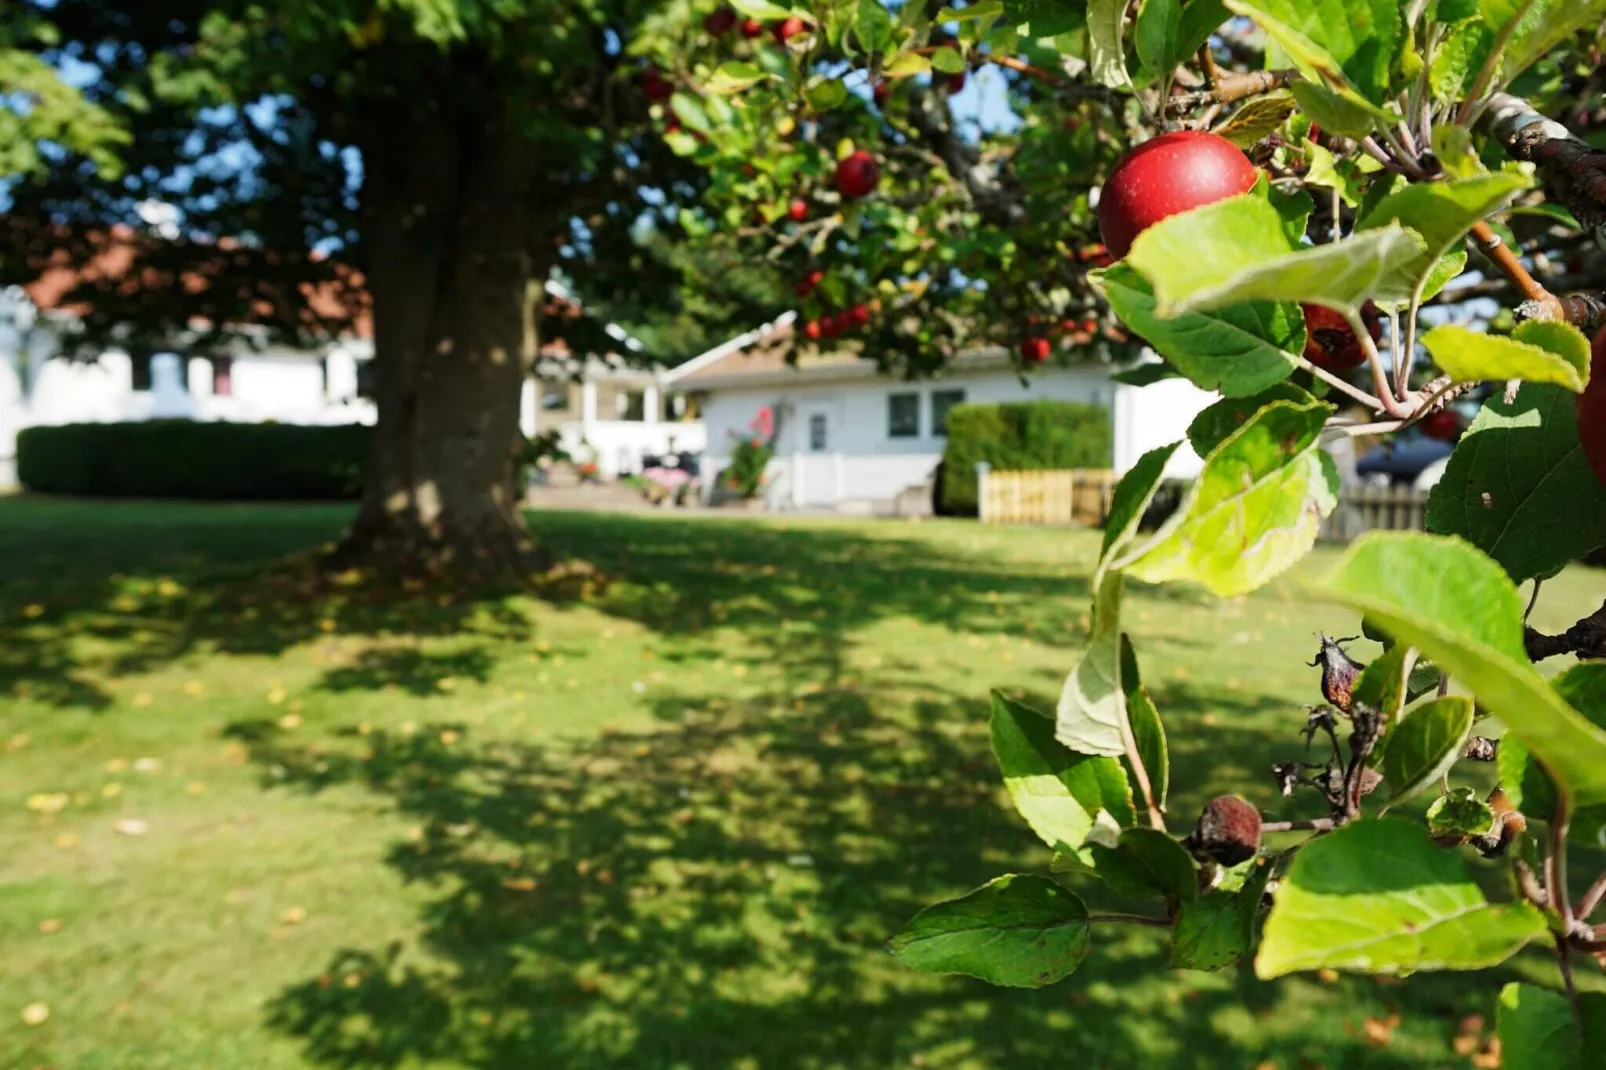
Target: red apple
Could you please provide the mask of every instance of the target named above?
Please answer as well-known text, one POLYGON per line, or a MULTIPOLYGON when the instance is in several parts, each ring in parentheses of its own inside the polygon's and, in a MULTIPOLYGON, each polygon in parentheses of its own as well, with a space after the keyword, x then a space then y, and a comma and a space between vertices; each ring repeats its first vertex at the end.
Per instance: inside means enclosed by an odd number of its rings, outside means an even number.
POLYGON ((663 103, 668 101, 673 93, 673 86, 664 80, 656 67, 647 67, 641 77, 642 92, 649 102, 656 103, 663 103))
POLYGON ((827 337, 835 337, 841 334, 847 325, 843 317, 836 315, 829 315, 821 319, 821 331, 827 337))
POLYGON ((879 107, 884 107, 891 96, 892 90, 890 83, 883 81, 876 81, 873 91, 873 97, 875 104, 879 107))
POLYGON ((1239 149, 1221 136, 1199 131, 1175 131, 1145 141, 1123 157, 1102 187, 1097 212, 1103 242, 1117 259, 1124 257, 1141 231, 1170 216, 1249 191, 1260 173, 1239 149))
POLYGON ((810 319, 803 324, 803 333, 808 339, 817 340, 821 337, 822 331, 820 322, 818 320, 810 319))
POLYGON ((682 127, 678 117, 672 116, 665 122, 664 129, 664 133, 671 133, 679 131, 682 127))
POLYGON ((1606 328, 1593 339, 1589 382, 1576 401, 1578 432, 1585 456, 1599 481, 1606 486, 1606 328))
POLYGON ((870 319, 870 311, 864 303, 857 303, 845 315, 851 320, 852 325, 861 327, 867 325, 870 319))
POLYGON ((788 40, 806 32, 807 27, 803 19, 797 16, 790 16, 780 22, 775 24, 772 31, 777 44, 785 46, 788 40))
POLYGON ((801 199, 792 199, 788 206, 788 216, 792 221, 801 223, 807 218, 808 212, 808 206, 807 202, 801 199))
POLYGON ((743 21, 741 25, 741 31, 744 37, 748 39, 754 39, 761 35, 764 31, 763 25, 758 19, 748 18, 743 21))
MULTIPOLYGON (((1301 308, 1305 316, 1307 339, 1303 354, 1311 363, 1325 370, 1336 373, 1352 369, 1367 361, 1366 352, 1353 331, 1347 319, 1340 313, 1325 306, 1301 303, 1301 308)), ((1362 317, 1375 344, 1382 336, 1382 313, 1373 302, 1367 301, 1362 307, 1362 317)))
POLYGON ((949 93, 958 93, 963 89, 966 83, 966 72, 962 71, 950 75, 946 80, 946 86, 949 93))
POLYGON ((1425 435, 1439 440, 1448 441, 1454 440, 1461 433, 1461 422, 1459 416, 1451 409, 1441 409, 1427 415, 1419 421, 1418 426, 1425 435))
POLYGON ((876 188, 879 178, 879 168, 873 156, 860 149, 839 161, 835 173, 835 186, 845 198, 852 200, 866 196, 876 188))
POLYGON ((715 37, 721 37, 736 24, 736 13, 730 8, 721 8, 711 13, 705 17, 703 25, 706 32, 715 37))
POLYGON ((812 269, 795 285, 795 291, 799 297, 805 297, 815 289, 824 278, 824 272, 819 269, 812 269))
POLYGON ((1026 362, 1035 364, 1045 361, 1049 356, 1051 349, 1049 341, 1042 337, 1034 337, 1022 341, 1019 345, 1019 351, 1022 357, 1026 362))

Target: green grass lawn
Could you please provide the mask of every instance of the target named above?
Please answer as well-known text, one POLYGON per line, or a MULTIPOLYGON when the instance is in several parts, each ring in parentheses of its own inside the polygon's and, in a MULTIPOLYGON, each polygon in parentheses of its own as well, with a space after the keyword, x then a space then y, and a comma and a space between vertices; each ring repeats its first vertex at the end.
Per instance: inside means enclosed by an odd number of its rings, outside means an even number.
MULTIPOLYGON (((1549 976, 1538 953, 1482 980, 1428 975, 1408 983, 1309 977, 1260 984, 1249 971, 1171 974, 1161 934, 1100 926, 1090 960, 1064 984, 1031 993, 903 972, 880 945, 916 908, 1013 868, 1046 871, 1048 856, 1002 797, 985 730, 988 689, 1018 691, 1047 709, 1084 632, 1095 533, 982 529, 969 523, 816 523, 565 514, 532 518, 547 545, 590 566, 545 598, 450 599, 431 592, 312 587, 285 558, 336 536, 344 507, 109 504, 0 499, 0 1069, 385 1067, 564 1068, 1309 1068, 1470 1066, 1454 1045, 1503 979, 1549 976), (24 1024, 25 1006, 48 1006, 43 1024, 24 1024)), ((1173 741, 1172 827, 1184 830, 1207 796, 1238 789, 1279 816, 1311 816, 1315 801, 1277 798, 1266 767, 1300 753, 1301 703, 1317 700, 1314 632, 1354 633, 1353 616, 1302 602, 1288 582, 1248 599, 1221 602, 1177 588, 1136 588, 1126 617, 1173 741)), ((1606 579, 1577 570, 1548 585, 1534 622, 1558 629, 1601 602, 1606 579)))

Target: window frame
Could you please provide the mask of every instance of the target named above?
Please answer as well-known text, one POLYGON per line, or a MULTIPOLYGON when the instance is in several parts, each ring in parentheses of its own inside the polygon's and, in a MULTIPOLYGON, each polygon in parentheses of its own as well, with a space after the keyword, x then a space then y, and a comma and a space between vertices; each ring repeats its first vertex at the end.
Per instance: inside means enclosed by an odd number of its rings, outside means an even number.
POLYGON ((947 438, 947 414, 954 406, 966 404, 966 390, 962 388, 933 389, 930 394, 931 408, 931 433, 933 438, 947 438), (939 397, 955 397, 939 414, 938 401, 939 397))
POLYGON ((900 391, 887 393, 887 418, 886 431, 888 440, 902 440, 919 439, 921 435, 921 393, 917 391, 900 391), (909 402, 912 415, 912 425, 908 431, 899 431, 895 418, 895 409, 900 402, 909 402))

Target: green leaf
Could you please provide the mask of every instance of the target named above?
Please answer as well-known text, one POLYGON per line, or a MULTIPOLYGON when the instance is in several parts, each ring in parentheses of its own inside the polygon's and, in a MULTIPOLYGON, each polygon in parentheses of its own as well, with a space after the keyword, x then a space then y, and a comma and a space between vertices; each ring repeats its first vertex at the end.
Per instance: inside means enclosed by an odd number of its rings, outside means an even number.
POLYGON ((1526 656, 1523 643, 1523 604, 1514 585, 1497 563, 1464 541, 1415 533, 1373 533, 1362 536, 1316 588, 1322 597, 1362 612, 1398 639, 1414 645, 1470 691, 1543 761, 1559 785, 1579 807, 1606 802, 1606 732, 1577 713, 1543 680, 1526 656))
POLYGON ((1039 712, 994 691, 991 724, 992 747, 1012 802, 1030 827, 1049 846, 1073 852, 1081 848, 1103 813, 1108 813, 1116 826, 1130 825, 1135 817, 1123 770, 1114 758, 1073 753, 1054 739, 1054 722, 1039 712))
POLYGON ((1095 595, 1089 641, 1065 680, 1057 707, 1055 737, 1078 754, 1117 756, 1124 754, 1125 703, 1120 681, 1120 609, 1125 579, 1118 570, 1104 573, 1095 595))
POLYGON ((948 74, 957 73, 966 69, 966 65, 963 56, 956 50, 950 47, 942 47, 932 54, 930 61, 930 67, 940 72, 948 74))
POLYGON ((1290 92, 1302 111, 1313 121, 1329 132, 1351 138, 1363 137, 1372 132, 1380 120, 1377 109, 1368 104, 1352 92, 1342 92, 1313 81, 1297 81, 1290 85, 1290 92))
POLYGON ((1179 0, 1142 0, 1134 26, 1134 44, 1139 60, 1147 70, 1157 75, 1168 73, 1177 65, 1170 60, 1167 44, 1178 37, 1183 10, 1179 0))
POLYGON ((1497 392, 1484 406, 1458 444, 1439 482, 1429 494, 1426 517, 1430 530, 1440 534, 1461 536, 1500 563, 1516 582, 1548 574, 1606 543, 1606 492, 1586 461, 1576 427, 1576 396, 1558 385, 1524 384, 1509 403, 1497 392))
POLYGON ((1297 249, 1283 229, 1280 216, 1265 198, 1248 193, 1170 217, 1147 229, 1135 240, 1126 260, 1152 283, 1159 315, 1165 317, 1252 300, 1309 301, 1356 312, 1368 297, 1392 301, 1410 297, 1417 280, 1406 271, 1424 253, 1422 238, 1395 225, 1359 233, 1335 243, 1297 249))
POLYGON ((1382 773, 1393 791, 1385 809, 1398 804, 1441 778, 1461 755, 1472 730, 1474 718, 1474 702, 1462 696, 1446 696, 1413 709, 1401 719, 1389 736, 1382 761, 1382 773))
POLYGON ((1502 1065, 1509 1070, 1585 1070, 1584 1054, 1579 1027, 1567 998, 1563 994, 1532 985, 1513 982, 1505 985, 1500 994, 1497 1016, 1497 1028, 1500 1041, 1502 1065))
POLYGON ((740 92, 773 76, 753 64, 737 61, 728 61, 720 66, 707 81, 704 88, 711 94, 730 94, 740 92))
MULTIPOLYGON (((1157 708, 1142 681, 1134 649, 1129 637, 1122 634, 1121 676, 1128 720, 1136 752, 1147 774, 1156 804, 1163 812, 1169 791, 1169 748, 1162 719, 1157 708)), ((1133 795, 1138 795, 1139 787, 1133 786, 1133 795)))
POLYGON ((1501 739, 1497 755, 1497 764, 1500 786, 1513 806, 1531 820, 1550 821, 1554 814, 1556 805, 1556 789, 1554 783, 1515 736, 1509 735, 1501 739))
POLYGON ((1006 0, 1003 6, 1003 14, 1009 23, 1018 27, 1027 27, 1032 38, 1048 38, 1080 29, 1087 24, 1089 5, 1073 0, 1006 0))
POLYGON ((1247 878, 1237 890, 1216 889, 1192 901, 1182 903, 1174 925, 1171 964, 1175 968, 1215 971, 1236 963, 1252 949, 1255 927, 1267 884, 1274 868, 1266 859, 1249 860, 1247 878))
POLYGON ((1413 661, 1411 648, 1406 643, 1394 643, 1380 656, 1365 667, 1356 681, 1352 691, 1352 700, 1377 709, 1387 726, 1396 721, 1407 698, 1410 669, 1413 661))
POLYGON ((1252 395, 1289 376, 1305 343, 1304 320, 1295 303, 1254 302, 1162 319, 1156 315, 1152 287, 1131 266, 1121 262, 1105 271, 1097 281, 1119 318, 1198 387, 1232 396, 1252 395))
POLYGON ((1547 930, 1543 915, 1526 903, 1491 906, 1459 856, 1434 846, 1425 828, 1415 822, 1387 818, 1356 821, 1306 843, 1281 881, 1263 931, 1255 972, 1263 979, 1324 967, 1370 973, 1403 975, 1422 970, 1484 968, 1504 961, 1547 930))
POLYGON ((1192 57, 1231 16, 1223 0, 1187 0, 1183 7, 1181 22, 1168 44, 1167 68, 1174 67, 1192 57))
POLYGON ((1291 566, 1313 546, 1321 521, 1335 505, 1339 479, 1335 466, 1315 444, 1331 406, 1316 402, 1303 406, 1281 400, 1265 407, 1207 457, 1202 472, 1175 514, 1150 540, 1125 554, 1113 567, 1125 567, 1136 577, 1155 583, 1179 578, 1199 583, 1223 598, 1252 591, 1291 566))
POLYGON ((1529 320, 1517 325, 1512 336, 1518 341, 1544 349, 1573 364, 1581 382, 1587 384, 1590 372, 1591 356, 1591 340, 1571 323, 1555 321, 1529 320))
POLYGON ((770 21, 784 19, 793 13, 790 9, 765 0, 731 0, 731 6, 745 16, 763 21, 770 21))
POLYGON ((893 35, 893 24, 891 16, 886 7, 878 0, 861 0, 854 24, 854 36, 863 50, 869 53, 879 53, 891 43, 893 35))
POLYGON ((1207 456, 1236 431, 1243 426, 1262 408, 1276 401, 1290 401, 1297 405, 1307 405, 1316 401, 1308 392, 1290 383, 1282 382, 1249 397, 1225 398, 1208 406, 1196 416, 1187 429, 1187 439, 1199 457, 1207 456))
POLYGON ((1095 83, 1111 88, 1118 88, 1130 85, 1130 79, 1125 68, 1123 42, 1123 32, 1127 0, 1089 0, 1087 7, 1087 25, 1090 71, 1095 83))
MULTIPOLYGON (((1502 58, 1502 81, 1508 83, 1566 39, 1580 30, 1597 30, 1606 18, 1606 0, 1540 0, 1531 6, 1532 14, 1520 22, 1522 29, 1512 37, 1502 58)), ((1510 0, 1497 0, 1496 6, 1505 7, 1510 0)))
POLYGON ((1181 373, 1171 364, 1163 360, 1141 362, 1133 368, 1110 375, 1111 381, 1127 386, 1142 387, 1171 378, 1182 378, 1181 373))
POLYGON ((1436 840, 1460 841, 1487 833, 1493 827, 1494 815, 1490 807, 1478 798, 1473 788, 1459 787, 1435 799, 1428 807, 1426 818, 1430 835, 1436 840))
POLYGON ((1249 99, 1212 131, 1242 149, 1248 149, 1279 129, 1297 106, 1292 94, 1284 91, 1249 99))
POLYGON ((1095 870, 1110 888, 1118 894, 1136 898, 1159 896, 1171 901, 1186 902, 1197 897, 1197 870, 1193 859, 1178 842, 1165 833, 1155 829, 1139 827, 1124 830, 1115 848, 1094 845, 1088 848, 1095 870))
POLYGON ((1357 231, 1364 231, 1398 224, 1417 232, 1425 242, 1425 249, 1417 263, 1410 268, 1418 280, 1426 279, 1442 256, 1459 243, 1471 227, 1497 210, 1530 184, 1528 177, 1515 173, 1492 173, 1442 182, 1409 184, 1388 195, 1369 211, 1358 225, 1357 231))
POLYGON ((1228 0, 1227 7, 1256 21, 1285 52, 1308 80, 1337 89, 1350 89, 1374 105, 1385 102, 1391 82, 1391 65, 1398 51, 1403 31, 1399 5, 1393 0, 1228 0))
POLYGON ((830 111, 838 107, 848 99, 848 91, 841 81, 834 79, 828 79, 807 88, 804 94, 806 102, 811 110, 818 113, 830 111))
POLYGON ((1457 382, 1474 382, 1516 379, 1530 382, 1553 383, 1575 392, 1581 391, 1584 384, 1578 368, 1566 358, 1539 346, 1450 324, 1434 327, 1420 338, 1439 368, 1457 382))
POLYGON ((1054 983, 1071 974, 1086 956, 1090 926, 1086 905, 1076 896, 1045 876, 1005 875, 960 898, 922 909, 889 943, 889 951, 906 966, 924 972, 965 974, 996 985, 1035 988, 1054 983))
POLYGON ((884 77, 894 79, 929 73, 935 65, 924 56, 910 52, 902 52, 882 69, 884 77))
POLYGON ((1108 559, 1113 552, 1126 545, 1135 535, 1143 514, 1160 486, 1167 463, 1181 444, 1177 442, 1146 452, 1121 479, 1112 494, 1105 528, 1100 560, 1108 559))
POLYGON ((945 7, 939 12, 936 22, 959 22, 994 19, 1004 14, 1007 6, 999 0, 979 0, 959 9, 945 7))

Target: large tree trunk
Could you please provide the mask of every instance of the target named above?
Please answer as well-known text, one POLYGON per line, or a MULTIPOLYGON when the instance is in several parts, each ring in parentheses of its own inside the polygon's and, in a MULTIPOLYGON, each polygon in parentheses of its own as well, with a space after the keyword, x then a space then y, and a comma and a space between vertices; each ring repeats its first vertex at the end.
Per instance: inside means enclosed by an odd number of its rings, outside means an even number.
POLYGON ((412 131, 404 152, 380 143, 365 153, 362 219, 368 289, 373 302, 378 423, 358 516, 336 555, 337 563, 473 581, 525 571, 539 560, 518 511, 521 495, 516 483, 521 388, 535 350, 533 311, 548 264, 535 262, 531 251, 551 245, 533 240, 543 229, 537 217, 535 165, 530 148, 495 121, 444 120, 412 131))

